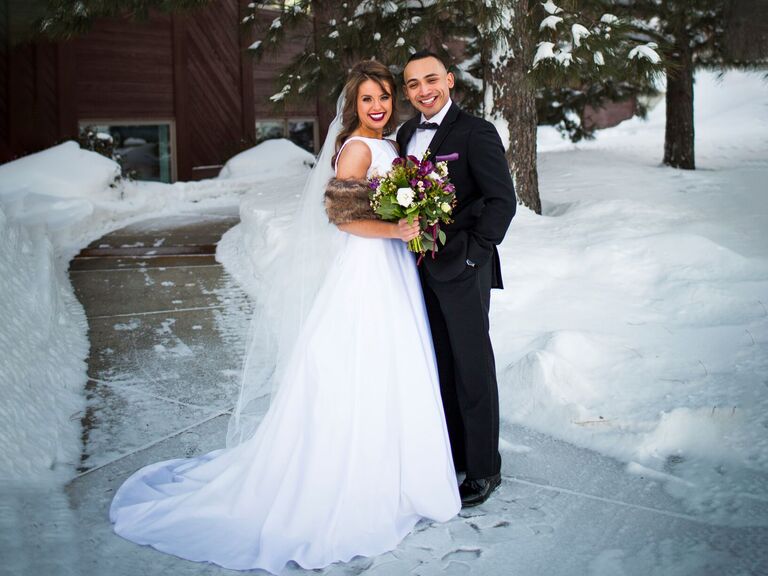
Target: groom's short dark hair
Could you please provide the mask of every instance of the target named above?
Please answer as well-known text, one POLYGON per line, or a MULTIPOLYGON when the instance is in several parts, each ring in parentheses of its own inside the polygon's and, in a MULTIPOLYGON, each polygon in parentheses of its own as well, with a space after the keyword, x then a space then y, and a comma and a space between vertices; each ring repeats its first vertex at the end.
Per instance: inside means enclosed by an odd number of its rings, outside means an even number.
POLYGON ((442 58, 432 51, 428 49, 422 49, 412 54, 408 59, 405 65, 406 66, 413 61, 419 60, 431 57, 436 59, 443 64, 447 71, 448 67, 442 58))

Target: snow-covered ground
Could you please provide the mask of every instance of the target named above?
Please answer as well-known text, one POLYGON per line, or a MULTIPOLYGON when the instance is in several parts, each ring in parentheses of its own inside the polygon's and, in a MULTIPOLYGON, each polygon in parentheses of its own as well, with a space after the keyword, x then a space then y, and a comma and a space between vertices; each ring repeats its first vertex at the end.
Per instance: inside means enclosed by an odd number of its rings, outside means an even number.
MULTIPOLYGON (((540 129, 539 171, 544 216, 520 209, 500 250, 506 290, 493 293, 492 334, 497 358, 503 422, 525 426, 624 461, 626 472, 663 481, 671 493, 684 499, 689 509, 715 522, 733 525, 764 524, 768 485, 768 284, 768 84, 757 74, 729 73, 721 83, 709 72, 696 77, 697 171, 680 171, 661 166, 665 109, 662 101, 645 120, 635 119, 598 134, 597 140, 576 145, 563 141, 554 130, 540 129)), ((258 301, 266 286, 261 273, 270 260, 270 248, 284 242, 299 185, 260 190, 241 203, 242 224, 227 233, 219 246, 218 257, 258 301)), ((517 439, 502 428, 506 456, 513 461, 517 439)))
POLYGON ((67 273, 70 259, 85 246, 106 233, 151 216, 198 214, 224 207, 236 207, 244 194, 265 184, 270 186, 278 178, 304 178, 314 158, 286 140, 272 141, 230 159, 219 178, 198 182, 180 182, 172 185, 118 180, 118 164, 97 154, 82 150, 72 141, 0 166, 0 395, 0 482, 55 484, 71 479, 81 451, 81 418, 83 414, 88 347, 86 319, 81 304, 75 299, 67 273))
MULTIPOLYGON (((766 525, 768 457, 768 195, 768 85, 757 75, 730 72, 720 84, 712 74, 702 73, 696 84, 697 171, 689 172, 662 167, 664 112, 662 102, 645 121, 635 119, 599 134, 597 140, 573 145, 549 130, 541 130, 539 167, 544 216, 537 216, 521 208, 501 248, 506 289, 493 295, 492 325, 501 392, 504 460, 512 463, 522 444, 512 431, 521 425, 622 460, 627 474, 659 479, 695 513, 727 525, 766 525)), ((269 248, 284 241, 292 209, 307 172, 308 155, 284 141, 268 142, 231 162, 220 179, 176 184, 114 182, 115 165, 69 143, 0 167, 0 342, 3 362, 0 368, 0 466, 3 478, 62 480, 77 457, 87 348, 85 318, 66 277, 67 262, 81 248, 107 232, 149 216, 192 214, 239 203, 243 223, 224 236, 217 256, 256 300, 266 287, 258 272, 269 259, 269 248)))

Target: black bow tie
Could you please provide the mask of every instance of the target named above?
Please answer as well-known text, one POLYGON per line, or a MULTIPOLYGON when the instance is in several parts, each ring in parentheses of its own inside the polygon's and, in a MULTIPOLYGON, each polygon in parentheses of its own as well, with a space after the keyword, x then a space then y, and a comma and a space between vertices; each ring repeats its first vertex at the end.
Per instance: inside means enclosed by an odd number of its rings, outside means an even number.
POLYGON ((417 129, 430 130, 436 130, 441 126, 437 123, 433 122, 423 122, 419 124, 418 123, 417 129))

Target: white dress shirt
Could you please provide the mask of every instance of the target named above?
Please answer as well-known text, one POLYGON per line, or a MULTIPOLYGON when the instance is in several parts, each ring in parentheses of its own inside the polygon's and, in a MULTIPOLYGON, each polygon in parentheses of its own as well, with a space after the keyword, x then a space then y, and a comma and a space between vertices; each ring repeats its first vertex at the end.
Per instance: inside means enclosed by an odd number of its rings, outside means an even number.
MULTIPOLYGON (((406 147, 408 155, 413 155, 420 160, 429 146, 437 131, 432 129, 417 129, 414 133, 406 147)), ((452 104, 452 100, 449 98, 446 103, 440 111, 428 120, 421 114, 420 122, 431 122, 439 125, 445 117, 452 104)))

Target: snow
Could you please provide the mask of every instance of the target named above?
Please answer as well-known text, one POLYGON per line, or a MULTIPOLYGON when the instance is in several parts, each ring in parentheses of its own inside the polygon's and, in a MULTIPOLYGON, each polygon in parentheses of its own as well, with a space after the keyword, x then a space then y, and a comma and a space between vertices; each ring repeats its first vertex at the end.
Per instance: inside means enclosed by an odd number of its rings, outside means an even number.
POLYGON ((246 177, 258 177, 262 179, 273 177, 277 175, 286 175, 305 174, 308 168, 314 164, 314 155, 298 147, 288 140, 284 139, 274 139, 263 142, 258 146, 244 151, 228 160, 220 172, 218 179, 234 179, 246 177))
POLYGON ((290 91, 291 87, 290 83, 283 86, 280 92, 270 96, 270 101, 274 102, 278 102, 283 100, 287 95, 290 91))
POLYGON ((555 57, 559 64, 563 66, 567 67, 571 64, 573 60, 573 56, 571 52, 567 49, 563 49, 556 54, 555 57))
POLYGON ((563 10, 554 4, 553 0, 548 0, 542 4, 542 6, 548 14, 557 14, 563 10))
POLYGON ((593 59, 594 63, 598 66, 601 66, 605 64, 604 56, 603 56, 602 52, 598 51, 595 51, 593 55, 593 59))
MULTIPOLYGON (((0 166, 0 348, 3 352, 0 372, 0 483, 22 483, 59 484, 71 478, 80 456, 80 419, 83 415, 88 348, 87 322, 82 308, 73 293, 67 273, 70 259, 81 249, 108 232, 153 215, 203 214, 214 208, 237 206, 242 196, 264 182, 299 181, 305 177, 315 157, 286 140, 271 140, 231 158, 217 179, 169 184, 115 180, 120 170, 115 162, 69 142, 0 166)), ((190 351, 176 344, 158 352, 186 356, 190 351)), ((138 327, 132 322, 113 326, 118 331, 132 331, 138 327)))
POLYGON ((571 30, 573 41, 574 46, 579 47, 581 44, 582 39, 588 37, 590 34, 589 30, 581 24, 576 23, 572 25, 571 30))
POLYGON ((599 135, 596 141, 576 145, 559 143, 547 130, 540 130, 540 180, 545 214, 543 218, 521 209, 501 249, 507 289, 495 296, 492 325, 497 354, 503 418, 678 479, 669 481, 668 489, 683 498, 693 511, 710 514, 719 521, 737 523, 749 504, 751 474, 768 472, 768 436, 765 432, 768 319, 768 227, 768 198, 760 180, 766 176, 768 114, 765 85, 758 75, 730 73, 721 84, 713 74, 700 73, 696 82, 697 171, 683 172, 657 165, 663 149, 664 104, 653 110, 647 122, 635 118, 599 135))
POLYGON ((557 24, 563 21, 563 18, 551 15, 544 18, 540 23, 539 30, 542 30, 546 28, 549 28, 556 31, 557 24))
MULTIPOLYGON (((571 564, 587 574, 658 574, 760 573, 766 524, 768 324, 768 162, 768 89, 759 74, 729 73, 722 82, 711 72, 696 77, 696 172, 663 168, 664 104, 660 102, 645 121, 635 118, 577 145, 563 140, 555 128, 539 130, 539 174, 544 214, 540 217, 521 207, 500 250, 506 290, 493 292, 491 325, 499 379, 504 483, 484 511, 464 513, 449 524, 422 526, 391 555, 327 569, 331 573, 369 570, 373 573, 508 573, 512 564, 526 573, 567 574, 571 564), (654 489, 660 483, 667 489, 664 501, 654 489)), ((85 316, 73 295, 65 270, 72 255, 101 235, 147 217, 186 214, 194 218, 214 208, 239 205, 241 222, 220 241, 216 256, 257 302, 270 282, 264 275, 277 245, 284 242, 312 156, 284 141, 269 141, 230 160, 217 179, 172 184, 114 181, 115 164, 68 144, 0 167, 0 340, 4 356, 0 371, 0 461, 2 481, 59 483, 71 476, 79 456, 87 344, 85 316)), ((26 533, 51 536, 57 553, 34 555, 32 560, 102 572, 117 561, 118 573, 193 572, 196 568, 116 539, 102 516, 116 482, 144 463, 205 445, 220 447, 225 424, 211 421, 211 426, 126 458, 107 471, 82 477, 63 493, 41 501, 36 491, 0 508, 0 525, 21 514, 34 527, 20 535, 9 529, 11 556, 28 545, 26 533)), ((162 338, 154 352, 161 358, 188 358, 192 349, 174 336, 170 320, 154 329, 162 338)), ((135 320, 109 324, 123 336, 143 328, 135 320)))
POLYGON ((658 47, 656 43, 650 42, 646 44, 637 46, 632 49, 627 56, 629 60, 644 58, 655 64, 660 62, 661 58, 655 50, 658 47))
POLYGON ((39 226, 33 227, 23 225, 8 218, 0 202, 0 335, 0 348, 3 358, 0 370, 0 483, 61 482, 73 475, 73 465, 79 461, 80 416, 84 407, 83 388, 86 377, 85 359, 88 353, 87 328, 83 311, 66 279, 66 266, 55 260, 52 245, 39 226))
MULTIPOLYGON (((747 511, 754 498, 765 498, 753 483, 754 474, 768 474, 768 400, 764 380, 768 370, 768 201, 762 183, 767 175, 768 127, 767 87, 758 74, 729 73, 721 83, 712 72, 696 75, 697 171, 681 171, 661 166, 665 110, 662 102, 644 120, 635 118, 599 134, 595 141, 573 144, 562 139, 553 127, 539 129, 539 169, 544 215, 540 217, 521 207, 500 250, 506 290, 494 292, 491 323, 500 388, 502 427, 520 425, 624 461, 627 473, 660 479, 691 511, 731 526, 753 521, 747 511)), ((242 201, 242 224, 226 233, 217 256, 257 301, 264 290, 263 270, 270 258, 269 248, 284 241, 294 202, 284 202, 290 188, 279 195, 265 190, 242 201)), ((511 437, 503 439, 512 446, 519 443, 511 437)))
POLYGON ((533 60, 532 67, 535 68, 540 61, 546 59, 551 58, 555 58, 554 49, 555 45, 551 42, 542 41, 537 44, 537 50, 533 60))
POLYGON ((29 225, 44 224, 50 228, 61 226, 87 218, 92 213, 92 201, 102 195, 119 174, 119 168, 116 163, 102 156, 82 150, 75 142, 66 142, 57 146, 0 166, 0 201, 7 216, 20 223, 29 225))

